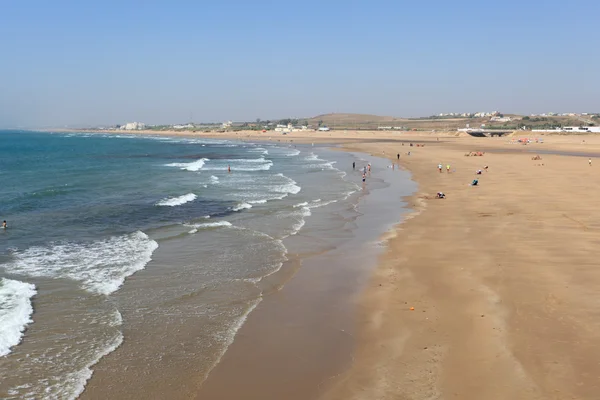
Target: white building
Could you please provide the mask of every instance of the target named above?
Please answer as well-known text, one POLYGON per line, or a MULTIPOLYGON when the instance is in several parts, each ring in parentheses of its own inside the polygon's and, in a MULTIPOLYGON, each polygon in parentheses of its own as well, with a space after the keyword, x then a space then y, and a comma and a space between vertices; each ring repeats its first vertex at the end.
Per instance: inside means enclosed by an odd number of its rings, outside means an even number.
POLYGON ((188 124, 184 125, 173 125, 172 128, 175 129, 179 130, 182 129, 190 129, 194 128, 194 125, 192 124, 188 124))
POLYGON ((318 130, 319 131, 330 131, 330 128, 325 126, 321 126, 323 127, 319 127, 318 130))
POLYGON ((600 127, 559 127, 555 129, 541 130, 531 130, 534 132, 561 132, 570 133, 568 132, 577 133, 600 133, 600 127))
POLYGON ((121 129, 128 130, 141 130, 145 128, 147 126, 143 123, 137 122, 132 122, 130 123, 126 123, 126 124, 121 126, 121 129))

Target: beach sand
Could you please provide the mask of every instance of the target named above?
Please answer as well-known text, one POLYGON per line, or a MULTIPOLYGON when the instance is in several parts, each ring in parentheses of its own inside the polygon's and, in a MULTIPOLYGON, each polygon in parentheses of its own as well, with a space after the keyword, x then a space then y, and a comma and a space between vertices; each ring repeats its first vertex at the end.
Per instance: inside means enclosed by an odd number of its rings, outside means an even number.
MULTIPOLYGON (((600 158, 588 166, 588 156, 600 156, 600 138, 588 136, 544 136, 544 144, 509 144, 510 138, 483 138, 457 137, 456 133, 333 132, 278 134, 249 133, 211 135, 238 139, 312 143, 342 143, 344 149, 393 158, 401 152, 400 164, 411 172, 420 189, 409 201, 414 213, 390 233, 387 247, 365 289, 356 302, 353 357, 335 375, 322 377, 325 384, 316 392, 310 388, 311 398, 335 399, 597 399, 600 395, 600 294, 599 246, 600 240, 600 209, 596 206, 600 188, 594 184, 599 173, 600 158), (487 164, 477 187, 468 185, 487 164), (436 171, 439 163, 451 166, 451 173, 436 171), (470 151, 486 151, 482 157, 465 157, 470 151), (440 201, 433 196, 440 190, 448 196, 440 201), (409 147, 407 142, 424 143, 426 147, 409 147), (542 160, 531 160, 539 152, 542 160)), ((281 365, 260 366, 279 372, 278 379, 301 383, 305 377, 280 372, 281 365)), ((228 370, 220 371, 219 382, 228 382, 228 370)), ((325 358, 327 343, 319 343, 325 358)), ((249 366, 262 360, 243 360, 249 366)), ((273 382, 254 382, 255 386, 269 385, 273 382)), ((243 341, 252 345, 252 337, 243 337, 243 341)), ((254 315, 250 315, 247 322, 251 328, 254 315)), ((220 398, 215 391, 213 395, 199 398, 220 398)), ((237 398, 247 398, 241 389, 237 398)), ((293 312, 294 304, 288 304, 287 310, 293 312)), ((312 346, 315 339, 302 341, 312 346)), ((295 352, 302 355, 302 343, 295 352)), ((231 378, 240 373, 233 368, 231 378)))
MULTIPOLYGON (((600 188, 592 184, 597 178, 600 164, 588 166, 588 156, 599 153, 599 139, 588 137, 547 137, 544 144, 510 145, 507 138, 476 138, 443 139, 442 143, 429 139, 425 147, 411 148, 412 156, 401 155, 401 162, 412 172, 421 189, 412 199, 416 217, 400 225, 359 304, 359 334, 354 362, 346 373, 335 381, 324 399, 595 399, 600 396, 600 320, 599 271, 600 211, 596 206, 600 188), (532 155, 541 152, 577 152, 581 156, 541 155, 542 160, 532 160, 532 155), (480 176, 480 186, 469 187, 477 169, 483 169, 486 164, 490 168, 480 176), (491 149, 481 157, 464 157, 465 152, 491 149), (437 163, 451 164, 451 173, 437 171, 437 163), (433 199, 438 190, 448 195, 444 200, 433 199)), ((390 144, 360 144, 365 151, 396 153, 390 144)))

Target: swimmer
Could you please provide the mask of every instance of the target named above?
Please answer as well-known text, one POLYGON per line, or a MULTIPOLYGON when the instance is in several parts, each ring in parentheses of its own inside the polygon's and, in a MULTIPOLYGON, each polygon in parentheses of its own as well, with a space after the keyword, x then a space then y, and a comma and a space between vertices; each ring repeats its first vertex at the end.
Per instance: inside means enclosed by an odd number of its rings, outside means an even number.
POLYGON ((7 222, 8 221, 4 220, 2 226, 5 230, 7 227, 7 222))

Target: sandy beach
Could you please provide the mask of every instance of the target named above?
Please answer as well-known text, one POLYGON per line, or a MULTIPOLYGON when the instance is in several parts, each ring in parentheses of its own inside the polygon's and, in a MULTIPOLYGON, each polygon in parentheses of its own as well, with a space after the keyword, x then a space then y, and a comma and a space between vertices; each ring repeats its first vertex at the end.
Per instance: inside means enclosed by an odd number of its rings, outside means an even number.
MULTIPOLYGON (((507 144, 508 138, 464 138, 427 143, 425 147, 411 148, 411 156, 404 155, 408 147, 402 147, 401 163, 412 172, 421 189, 411 202, 418 215, 400 226, 360 303, 360 334, 354 363, 323 398, 329 399, 428 399, 441 398, 478 399, 594 399, 600 392, 598 316, 600 305, 595 289, 600 282, 597 266, 600 214, 596 207, 597 189, 591 184, 597 175, 595 160, 588 166, 588 157, 598 153, 598 139, 590 137, 551 137, 542 144, 519 145, 507 144), (490 168, 480 176, 480 186, 469 187, 477 169, 490 168), (531 160, 537 152, 572 152, 572 156, 541 154, 542 160, 531 160), (481 157, 465 157, 465 152, 491 149, 481 157), (437 171, 437 163, 451 164, 451 173, 437 171), (438 190, 449 196, 443 200, 433 199, 438 190)), ((361 148, 377 153, 394 153, 398 147, 390 144, 362 144, 361 148)))
MULTIPOLYGON (((600 336, 597 332, 600 304, 596 290, 600 282, 597 264, 600 235, 600 212, 596 206, 599 189, 593 185, 600 165, 600 139, 590 136, 545 136, 544 143, 510 144, 511 138, 476 138, 437 133, 425 134, 374 132, 314 132, 283 135, 252 133, 210 135, 216 137, 302 143, 338 143, 344 150, 366 152, 395 161, 398 152, 401 166, 411 172, 420 189, 408 201, 413 213, 387 235, 387 246, 367 286, 355 302, 354 355, 337 369, 323 368, 319 389, 306 388, 311 398, 340 399, 597 399, 600 392, 600 336), (447 199, 434 199, 437 191, 445 192, 447 199), (472 151, 483 151, 483 156, 464 156, 472 151), (479 178, 479 186, 469 186, 473 178, 479 178), (490 167, 479 176, 476 171, 486 166, 490 167), (443 171, 438 173, 437 164, 443 164, 443 171), (409 142, 425 145, 409 147, 409 142), (532 160, 537 153, 541 160, 532 160)), ((280 387, 289 380, 310 386, 316 378, 278 372, 282 384, 252 382, 262 397, 238 390, 239 398, 271 398, 264 386, 280 387)), ((300 341, 294 352, 302 354, 302 346, 319 346, 323 358, 340 356, 327 353, 327 344, 313 338, 300 341)), ((223 364, 216 382, 223 385, 240 372, 223 364)), ((291 292, 284 310, 274 309, 279 319, 302 298, 291 292)), ((248 329, 240 339, 250 349, 260 329, 248 329)), ((264 322, 265 314, 251 314, 247 323, 250 328, 264 322)), ((218 390, 208 389, 197 398, 219 398, 218 390)), ((263 361, 248 357, 247 366, 263 361)), ((263 369, 277 370, 278 365, 261 365, 263 369)), ((322 340, 339 340, 339 336, 329 336, 322 340)))
POLYGON ((600 391, 600 338, 597 333, 600 305, 595 288, 600 284, 600 273, 597 268, 600 214, 596 206, 598 190, 593 184, 600 161, 593 159, 589 166, 587 158, 600 153, 600 139, 588 136, 547 136, 543 143, 524 145, 508 143, 512 138, 424 137, 398 136, 426 147, 404 147, 392 134, 357 133, 346 141, 336 133, 329 137, 322 134, 303 139, 293 135, 286 140, 342 140, 345 148, 392 156, 401 152, 401 163, 419 184, 419 192, 411 200, 415 217, 399 225, 366 290, 358 302, 356 354, 347 371, 335 379, 322 397, 326 399, 432 399, 437 398, 482 399, 595 399, 600 391), (482 157, 466 157, 465 152, 486 151, 482 157), (438 190, 447 194, 444 200, 433 199, 438 190), (481 180, 477 188, 469 185, 476 176, 481 180), (474 173, 488 165, 488 171, 479 176, 474 173), (442 174, 437 171, 438 163, 445 165, 442 174), (542 160, 531 160, 539 152, 542 160), (444 171, 447 164, 451 165, 451 173, 444 171))

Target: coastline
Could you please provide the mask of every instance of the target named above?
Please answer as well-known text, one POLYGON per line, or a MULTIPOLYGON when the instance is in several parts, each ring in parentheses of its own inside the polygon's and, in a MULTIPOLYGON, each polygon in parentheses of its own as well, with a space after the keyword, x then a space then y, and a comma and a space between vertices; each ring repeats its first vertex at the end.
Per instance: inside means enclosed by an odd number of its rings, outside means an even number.
MULTIPOLYGON (((369 152, 379 157, 402 153, 400 163, 410 172, 420 188, 408 201, 416 216, 396 226, 387 237, 387 246, 358 302, 355 318, 356 345, 353 359, 346 362, 345 372, 326 381, 321 397, 325 399, 386 399, 399 398, 422 399, 455 397, 463 399, 500 399, 593 398, 600 390, 597 382, 600 371, 594 360, 600 356, 594 316, 600 313, 594 290, 600 283, 600 274, 596 272, 596 244, 600 242, 600 212, 594 208, 599 189, 593 187, 597 162, 590 169, 586 157, 600 154, 600 139, 593 136, 549 136, 545 143, 525 146, 508 144, 508 138, 482 138, 371 132, 352 133, 349 138, 340 132, 332 136, 326 134, 271 136, 271 140, 299 143, 338 143, 347 151, 369 152), (478 187, 469 187, 475 170, 490 166, 478 187), (437 163, 451 164, 453 173, 438 174, 437 163), (486 150, 484 157, 464 157, 465 152, 486 150), (449 196, 444 200, 435 200, 432 195, 441 190, 449 196), (421 148, 401 146, 409 141, 427 144, 421 148), (530 159, 539 148, 543 160, 530 159)), ((194 136, 256 141, 269 139, 259 135, 237 136, 194 136)))

